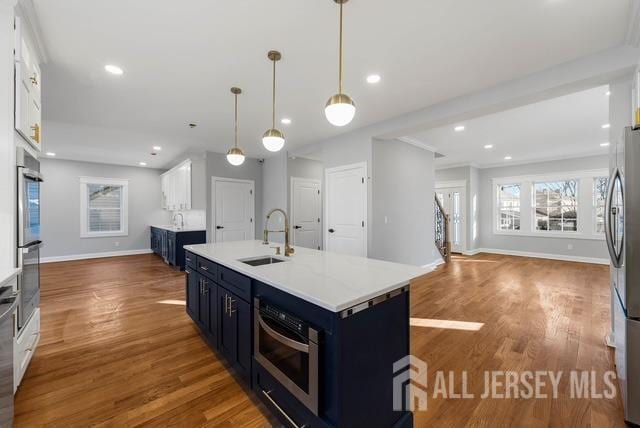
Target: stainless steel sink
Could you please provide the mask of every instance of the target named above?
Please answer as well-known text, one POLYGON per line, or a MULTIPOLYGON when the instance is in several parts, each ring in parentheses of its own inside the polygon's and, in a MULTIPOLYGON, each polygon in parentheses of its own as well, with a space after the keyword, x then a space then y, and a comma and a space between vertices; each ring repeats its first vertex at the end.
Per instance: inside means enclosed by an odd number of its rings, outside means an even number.
POLYGON ((263 265, 279 263, 287 261, 282 259, 277 258, 270 256, 266 256, 264 257, 254 258, 250 259, 238 260, 246 264, 253 266, 261 266, 263 265))

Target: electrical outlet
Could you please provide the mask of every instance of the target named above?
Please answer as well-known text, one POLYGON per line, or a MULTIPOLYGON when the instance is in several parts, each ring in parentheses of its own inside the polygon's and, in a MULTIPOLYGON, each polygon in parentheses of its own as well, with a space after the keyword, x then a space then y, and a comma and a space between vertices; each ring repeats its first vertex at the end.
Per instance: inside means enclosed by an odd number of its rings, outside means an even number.
POLYGON ((117 247, 119 247, 119 243, 120 245, 119 241, 116 241, 114 245, 117 247))
POLYGON ((384 216, 384 224, 388 224, 388 217, 386 216, 384 216))
POLYGON ((568 244, 568 250, 573 250, 573 244, 568 244))

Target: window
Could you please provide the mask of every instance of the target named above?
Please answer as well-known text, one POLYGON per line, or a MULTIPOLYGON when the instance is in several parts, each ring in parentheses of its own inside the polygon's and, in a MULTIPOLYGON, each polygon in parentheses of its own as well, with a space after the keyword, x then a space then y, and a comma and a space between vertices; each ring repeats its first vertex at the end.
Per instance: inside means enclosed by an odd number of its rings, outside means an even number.
POLYGON ((534 196, 534 218, 536 231, 577 232, 578 228, 578 180, 571 179, 558 181, 537 182, 533 184, 534 196))
POLYGON ((128 201, 128 180, 81 177, 80 181, 81 203, 81 237, 93 237, 124 236, 128 235, 128 215, 127 211, 128 201))
POLYGON ((609 177, 594 177, 593 193, 594 215, 594 233, 603 235, 604 231, 605 199, 607 195, 609 177))
POLYGON ((508 184, 504 185, 499 185, 497 189, 498 201, 498 223, 497 227, 499 231, 516 231, 520 230, 520 210, 521 188, 521 184, 508 184))

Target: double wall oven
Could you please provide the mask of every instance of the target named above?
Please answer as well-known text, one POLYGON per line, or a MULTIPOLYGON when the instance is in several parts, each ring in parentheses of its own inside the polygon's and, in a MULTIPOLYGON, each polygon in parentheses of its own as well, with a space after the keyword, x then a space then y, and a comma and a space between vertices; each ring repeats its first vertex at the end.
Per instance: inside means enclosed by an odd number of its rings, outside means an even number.
MULTIPOLYGON (((255 360, 295 397, 317 416, 318 414, 319 384, 319 358, 318 331, 310 326, 306 322, 263 300, 254 298, 254 352, 255 360)), ((267 399, 273 400, 266 391, 267 399)))
POLYGON ((18 330, 24 327, 39 304, 40 298, 40 249, 42 245, 40 230, 41 223, 40 218, 41 210, 40 185, 43 181, 43 177, 40 172, 40 164, 38 160, 24 149, 20 147, 17 152, 17 178, 18 196, 17 207, 18 211, 17 250, 18 267, 23 268, 18 280, 18 330))

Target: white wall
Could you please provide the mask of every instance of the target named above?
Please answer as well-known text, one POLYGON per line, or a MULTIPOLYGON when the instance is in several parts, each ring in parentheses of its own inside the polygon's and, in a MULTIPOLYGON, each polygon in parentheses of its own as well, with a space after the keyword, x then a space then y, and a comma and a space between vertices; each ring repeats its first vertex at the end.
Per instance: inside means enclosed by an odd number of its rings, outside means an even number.
POLYGON ((0 5, 0 275, 16 265, 16 238, 15 234, 16 226, 16 215, 15 154, 13 120, 13 108, 14 102, 13 93, 13 44, 14 40, 13 31, 14 10, 12 5, 16 2, 1 0, 0 5))
MULTIPOLYGON (((287 210, 288 202, 287 165, 287 155, 286 151, 282 151, 277 154, 265 160, 263 164, 263 208, 261 216, 262 221, 266 221, 266 214, 274 208, 279 208, 285 210, 290 217, 290 211, 287 210)), ((269 230, 284 230, 284 217, 278 213, 274 213, 269 222, 268 226, 269 230)), ((271 233, 268 240, 283 243, 284 241, 284 233, 271 233)))
POLYGON ((434 153, 399 141, 389 141, 373 140, 372 159, 373 216, 370 217, 373 228, 370 257, 395 262, 421 266, 428 265, 441 259, 434 243, 434 160, 434 153))
POLYGON ((126 251, 146 250, 150 249, 149 225, 154 224, 169 224, 170 214, 161 208, 161 191, 160 174, 164 171, 146 168, 110 165, 77 161, 41 159, 41 171, 45 179, 41 187, 41 234, 44 245, 41 251, 41 257, 46 258, 126 251), (91 238, 80 238, 80 176, 125 179, 129 179, 128 200, 128 236, 91 238))

